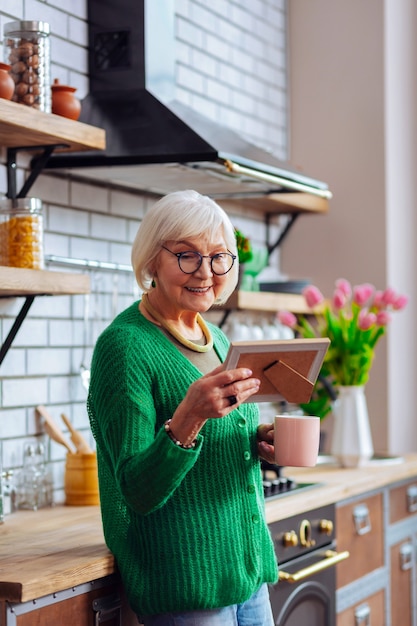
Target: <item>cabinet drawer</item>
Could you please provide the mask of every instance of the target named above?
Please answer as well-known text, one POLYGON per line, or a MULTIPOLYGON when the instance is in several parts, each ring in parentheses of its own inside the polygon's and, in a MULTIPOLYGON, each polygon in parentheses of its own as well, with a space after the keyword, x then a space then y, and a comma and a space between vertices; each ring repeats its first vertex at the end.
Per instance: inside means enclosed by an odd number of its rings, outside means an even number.
MULTIPOLYGON (((374 594, 373 594, 357 605, 349 608, 337 615, 337 626, 386 626, 385 612, 384 608, 385 602, 385 595, 382 590, 374 594)), ((396 626, 400 626, 400 623, 395 622, 396 626)), ((403 626, 406 626, 404 622, 403 626)))
POLYGON ((382 494, 376 494, 365 499, 348 504, 339 506, 336 511, 336 527, 337 547, 338 551, 348 550, 351 554, 349 559, 337 565, 336 571, 337 579, 337 589, 382 566, 384 562, 383 533, 383 509, 382 494))
POLYGON ((391 620, 393 625, 405 625, 412 624, 413 580, 413 572, 414 550, 412 538, 405 538, 399 543, 392 546, 390 550, 391 566, 391 620))
POLYGON ((417 481, 416 479, 400 486, 390 489, 389 494, 389 509, 390 523, 394 523, 417 513, 417 481))

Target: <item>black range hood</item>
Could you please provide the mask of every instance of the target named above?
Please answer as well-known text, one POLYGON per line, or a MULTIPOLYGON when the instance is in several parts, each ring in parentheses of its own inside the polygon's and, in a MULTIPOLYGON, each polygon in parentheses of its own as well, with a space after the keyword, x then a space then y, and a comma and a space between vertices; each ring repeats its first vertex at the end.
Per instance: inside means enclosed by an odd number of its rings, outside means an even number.
POLYGON ((88 0, 90 92, 82 102, 80 121, 106 130, 106 151, 59 154, 51 156, 45 168, 68 170, 74 175, 88 180, 100 180, 160 195, 179 189, 192 188, 220 200, 234 201, 269 212, 278 211, 278 204, 290 211, 325 211, 331 194, 326 184, 289 169, 270 153, 252 144, 233 131, 213 121, 175 100, 174 9, 173 0, 88 0))

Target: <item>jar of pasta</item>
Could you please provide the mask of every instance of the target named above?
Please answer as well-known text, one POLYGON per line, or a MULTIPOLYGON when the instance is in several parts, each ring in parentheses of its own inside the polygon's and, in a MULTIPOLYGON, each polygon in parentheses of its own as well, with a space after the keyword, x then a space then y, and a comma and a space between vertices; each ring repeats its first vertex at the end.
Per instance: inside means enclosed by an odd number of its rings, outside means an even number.
POLYGON ((43 244, 43 227, 42 204, 41 200, 37 198, 20 198, 18 199, 5 199, 0 201, 0 265, 14 267, 36 269, 43 269, 44 265, 43 244))
POLYGON ((50 28, 48 23, 40 21, 15 21, 4 24, 4 45, 5 55, 4 62, 11 66, 10 74, 15 82, 15 87, 12 100, 25 105, 36 108, 47 113, 51 112, 50 48, 50 42, 49 38, 50 28))

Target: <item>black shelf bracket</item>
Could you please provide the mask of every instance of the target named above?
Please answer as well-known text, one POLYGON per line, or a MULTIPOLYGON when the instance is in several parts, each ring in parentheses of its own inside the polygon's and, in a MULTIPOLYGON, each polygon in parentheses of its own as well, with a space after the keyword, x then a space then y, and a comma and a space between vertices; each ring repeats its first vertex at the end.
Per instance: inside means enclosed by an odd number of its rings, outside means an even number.
POLYGON ((26 297, 22 307, 15 319, 15 320, 3 344, 0 349, 0 365, 1 365, 11 345, 23 322, 34 300, 35 295, 31 295, 26 297))
POLYGON ((13 147, 7 148, 7 197, 11 199, 24 198, 27 194, 39 175, 42 171, 51 155, 56 148, 67 148, 69 144, 53 144, 49 145, 13 147), (32 160, 32 169, 28 177, 19 192, 17 190, 17 154, 21 151, 34 151, 43 150, 42 154, 32 160))
POLYGON ((280 233, 278 238, 274 244, 270 243, 271 219, 274 215, 274 214, 267 213, 265 216, 266 234, 266 243, 269 256, 279 246, 288 234, 291 228, 294 224, 296 220, 300 213, 292 213, 287 223, 283 229, 280 233))

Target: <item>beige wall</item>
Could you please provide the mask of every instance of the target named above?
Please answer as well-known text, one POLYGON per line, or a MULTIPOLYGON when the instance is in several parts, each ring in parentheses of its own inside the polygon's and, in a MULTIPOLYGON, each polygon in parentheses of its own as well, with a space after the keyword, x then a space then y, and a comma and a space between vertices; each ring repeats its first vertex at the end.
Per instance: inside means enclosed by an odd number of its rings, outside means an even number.
POLYGON ((414 0, 350 0, 346 2, 331 0, 289 0, 289 64, 291 113, 290 126, 290 161, 307 173, 327 181, 334 195, 328 216, 300 219, 284 245, 282 255, 283 270, 296 277, 308 275, 327 294, 331 293, 335 278, 345 277, 353 283, 372 282, 381 290, 388 285, 411 296, 407 310, 395 316, 387 337, 379 345, 367 392, 375 449, 398 453, 417 449, 417 421, 414 415, 414 389, 417 373, 414 313, 417 302, 415 236, 417 141, 415 114, 417 110, 416 75, 416 50, 417 20, 414 0))

